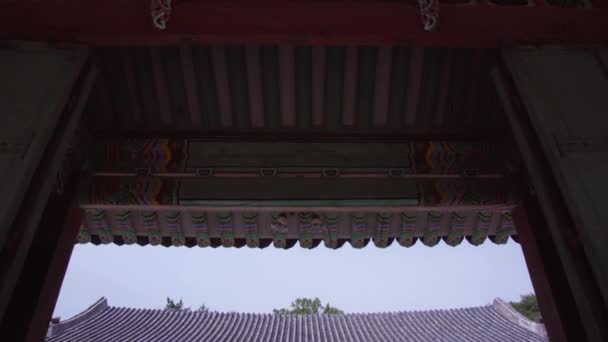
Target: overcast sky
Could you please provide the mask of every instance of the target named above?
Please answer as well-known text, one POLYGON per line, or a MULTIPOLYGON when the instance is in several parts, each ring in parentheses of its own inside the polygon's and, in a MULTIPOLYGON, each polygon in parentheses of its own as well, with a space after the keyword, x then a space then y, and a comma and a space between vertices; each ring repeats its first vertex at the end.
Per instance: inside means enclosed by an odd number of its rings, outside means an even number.
POLYGON ((330 250, 321 245, 311 251, 296 246, 288 250, 279 250, 271 246, 263 250, 244 248, 167 248, 161 247, 77 245, 74 250, 54 314, 65 319, 80 312, 102 296, 107 298, 110 305, 143 308, 163 308, 167 296, 183 299, 186 305, 196 308, 203 303, 217 311, 271 312, 273 308, 284 307, 297 297, 318 297, 347 312, 369 312, 449 308, 486 305, 498 296, 506 300, 517 300, 519 295, 533 292, 519 243, 511 241, 506 245, 498 246, 489 241, 476 248, 465 241, 456 248, 441 243, 431 249, 419 242, 411 248, 404 248, 395 243, 390 248, 380 249, 370 244, 361 250, 353 249, 348 243, 338 250, 330 250))

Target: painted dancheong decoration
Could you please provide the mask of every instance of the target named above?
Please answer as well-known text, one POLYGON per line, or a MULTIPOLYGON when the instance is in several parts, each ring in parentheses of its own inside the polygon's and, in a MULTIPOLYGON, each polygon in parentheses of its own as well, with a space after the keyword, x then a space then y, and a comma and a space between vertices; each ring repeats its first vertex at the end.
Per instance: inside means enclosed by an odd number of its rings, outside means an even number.
POLYGON ((493 238, 493 242, 497 244, 506 244, 510 235, 515 231, 515 228, 512 215, 510 212, 504 212, 501 216, 501 221, 499 226, 493 238))
POLYGON ((417 217, 416 213, 401 213, 401 231, 398 240, 399 244, 404 247, 411 247, 415 243, 417 238, 416 235, 416 229, 417 217))
POLYGON ((314 234, 320 229, 321 221, 319 215, 315 213, 309 212, 303 212, 298 214, 299 228, 299 241, 301 247, 309 249, 313 247, 313 240, 314 234))
POLYGON ((162 244, 162 235, 160 227, 160 223, 158 218, 158 214, 155 212, 144 212, 142 216, 143 223, 143 227, 149 239, 150 244, 154 246, 162 244))
POLYGON ((286 248, 286 242, 288 230, 288 217, 287 213, 282 212, 278 213, 272 215, 271 230, 273 238, 273 245, 277 248, 286 248))
POLYGON ((477 223, 474 228, 471 236, 469 240, 470 243, 477 246, 483 243, 487 237, 492 223, 493 214, 489 213, 479 212, 478 214, 477 223))
POLYGON ((182 228, 181 221, 181 217, 180 212, 171 212, 167 214, 167 227, 171 241, 173 246, 178 247, 185 245, 185 239, 182 228))
POLYGON ((118 234, 122 237, 124 244, 132 244, 136 242, 136 234, 132 215, 130 210, 123 210, 115 215, 115 218, 118 229, 118 234))
POLYGON ((207 220, 207 215, 204 213, 194 213, 191 215, 192 221, 192 225, 193 225, 196 236, 197 243, 199 247, 206 247, 210 246, 210 237, 208 225, 207 220))
POLYGON ((428 212, 428 222, 427 229, 424 233, 423 239, 422 240, 425 245, 432 247, 436 245, 439 241, 441 237, 441 230, 442 212, 428 212))
POLYGON ((464 238, 465 232, 465 226, 466 216, 457 213, 453 213, 452 215, 449 233, 444 239, 447 244, 454 247, 460 244, 464 238))
POLYGON ((108 219, 104 210, 96 210, 91 213, 92 230, 91 228, 92 233, 98 236, 102 244, 108 244, 113 242, 112 232, 110 229, 108 219))
POLYGON ((368 218, 366 213, 352 213, 351 216, 352 227, 351 244, 354 248, 362 248, 366 246, 369 240, 367 233, 367 222, 368 218))
POLYGON ((300 158, 284 155, 293 149, 304 153, 307 149, 306 144, 293 144, 281 147, 270 143, 251 143, 209 142, 190 139, 107 139, 98 142, 93 146, 90 155, 95 156, 90 162, 95 173, 113 176, 130 173, 139 175, 165 173, 194 173, 196 168, 220 168, 228 166, 233 169, 243 168, 280 167, 285 158, 292 158, 287 161, 290 167, 302 167, 309 168, 316 157, 326 161, 336 157, 342 159, 341 166, 345 168, 370 167, 374 163, 381 163, 374 168, 402 168, 406 174, 416 173, 421 174, 450 175, 501 174, 498 160, 502 154, 495 144, 439 141, 421 142, 407 142, 384 145, 376 144, 372 150, 366 150, 366 144, 344 144, 350 146, 341 148, 333 144, 316 144, 315 150, 300 158), (246 165, 242 164, 243 157, 248 157, 246 165), (226 150, 230 153, 219 153, 226 150), (274 162, 278 165, 267 165, 274 162))
POLYGON ((258 225, 257 221, 258 219, 258 214, 254 212, 245 212, 242 216, 244 224, 246 243, 247 246, 251 248, 255 248, 259 246, 258 225))
POLYGON ((219 225, 221 240, 223 247, 234 247, 234 239, 235 237, 234 232, 234 228, 233 217, 232 213, 223 212, 217 214, 217 218, 219 225))
POLYGON ((77 236, 77 242, 81 244, 85 244, 91 242, 91 233, 88 228, 84 225, 82 225, 77 236))
POLYGON ((389 235, 390 224, 393 218, 393 213, 378 213, 376 216, 376 224, 375 235, 373 239, 374 243, 377 247, 384 248, 388 246, 392 240, 389 235))
POLYGON ((322 218, 323 225, 321 228, 323 236, 325 247, 334 249, 338 247, 338 235, 337 237, 338 229, 338 225, 339 215, 335 213, 323 213, 322 218))
POLYGON ((303 248, 315 248, 321 240, 327 248, 339 248, 346 240, 355 248, 365 247, 371 240, 377 247, 387 247, 396 239, 402 247, 410 247, 420 240, 427 246, 434 246, 442 240, 450 246, 460 245, 465 237, 473 244, 483 243, 488 235, 495 243, 505 243, 515 231, 510 212, 517 202, 518 194, 501 175, 500 150, 495 144, 437 141, 376 144, 345 143, 293 144, 218 142, 187 139, 110 139, 98 141, 93 147, 92 175, 83 186, 80 203, 87 211, 87 219, 78 236, 79 243, 111 243, 119 236, 124 243, 148 243, 152 245, 197 246, 203 247, 220 245, 226 247, 244 244, 252 248, 265 248, 270 240, 275 248, 289 248, 298 243, 303 248), (316 199, 316 191, 341 187, 361 177, 361 181, 387 186, 377 198, 368 198, 370 192, 355 186, 348 188, 349 195, 340 199, 316 199), (248 194, 267 191, 257 186, 271 178, 285 184, 256 199, 248 199, 248 194), (328 166, 322 163, 338 163, 330 166, 339 171, 332 176, 324 173, 328 166), (298 183, 312 180, 314 186, 302 188, 298 183), (274 171, 269 173, 261 172, 269 167, 274 171), (244 205, 250 207, 239 210, 233 209, 244 205), (293 149, 302 153, 293 155, 293 149))
MULTIPOLYGON (((166 30, 173 10, 172 0, 151 0, 150 11, 151 21, 154 28, 160 31, 166 30)), ((424 30, 429 32, 434 30, 439 20, 439 0, 418 0, 420 11, 420 17, 422 24, 424 30)))
POLYGON ((410 247, 420 240, 427 246, 432 247, 442 240, 449 246, 459 246, 465 238, 473 245, 479 245, 489 237, 493 243, 504 244, 516 231, 510 211, 484 211, 448 212, 434 211, 374 212, 359 211, 353 212, 279 212, 259 211, 237 212, 219 212, 162 210, 158 211, 135 211, 122 209, 107 212, 103 210, 87 210, 85 223, 82 227, 78 237, 78 243, 112 243, 118 236, 124 244, 138 244, 209 247, 212 243, 226 247, 232 247, 241 240, 250 248, 264 248, 268 245, 263 240, 270 237, 275 248, 291 248, 297 241, 304 248, 315 248, 321 239, 327 248, 337 248, 347 241, 354 248, 366 247, 371 239, 376 247, 388 247, 395 238, 401 246, 410 247))

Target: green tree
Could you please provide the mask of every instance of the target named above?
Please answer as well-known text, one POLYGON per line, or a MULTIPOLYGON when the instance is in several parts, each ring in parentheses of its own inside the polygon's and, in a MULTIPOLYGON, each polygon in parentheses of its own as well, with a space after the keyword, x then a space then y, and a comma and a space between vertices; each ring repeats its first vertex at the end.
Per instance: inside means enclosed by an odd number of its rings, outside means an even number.
MULTIPOLYGON (((165 306, 165 310, 182 311, 191 311, 190 307, 185 307, 183 302, 181 298, 179 301, 175 301, 175 300, 169 297, 167 297, 166 305, 165 306)), ((205 304, 201 304, 196 311, 202 313, 207 313, 211 311, 211 309, 207 306, 205 304)))
POLYGON ((273 313, 278 315, 285 314, 301 315, 310 314, 343 314, 344 312, 336 307, 332 307, 329 303, 323 305, 319 298, 309 299, 311 298, 298 298, 292 302, 289 309, 288 308, 274 309, 273 313))
POLYGON ((191 309, 189 308, 184 308, 184 305, 182 300, 180 299, 178 302, 169 297, 167 297, 167 301, 165 306, 165 310, 182 311, 187 311, 191 309))
POLYGON ((521 295, 521 300, 518 302, 512 302, 510 303, 514 309, 529 319, 536 322, 542 322, 542 318, 536 296, 533 294, 521 295))
POLYGON ((201 305, 197 310, 197 312, 204 313, 208 313, 210 311, 209 306, 208 308, 205 304, 201 304, 201 305))

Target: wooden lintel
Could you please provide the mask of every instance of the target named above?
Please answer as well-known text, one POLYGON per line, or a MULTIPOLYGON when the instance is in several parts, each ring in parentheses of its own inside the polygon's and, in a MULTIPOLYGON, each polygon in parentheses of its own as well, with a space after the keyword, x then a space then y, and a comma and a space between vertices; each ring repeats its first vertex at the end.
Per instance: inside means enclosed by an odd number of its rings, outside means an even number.
POLYGON ((154 28, 149 12, 150 0, 137 0, 125 2, 120 0, 97 1, 93 0, 50 0, 45 2, 13 1, 5 2, 0 17, 0 39, 85 43, 97 45, 147 45, 197 43, 245 43, 332 44, 394 44, 432 46, 491 47, 520 44, 566 43, 573 44, 604 43, 608 37, 607 9, 596 0, 591 8, 562 8, 554 6, 500 5, 489 2, 472 2, 468 4, 441 4, 437 27, 431 32, 424 31, 418 6, 414 1, 271 1, 226 2, 221 0, 203 1, 175 1, 167 29, 161 32, 154 28))

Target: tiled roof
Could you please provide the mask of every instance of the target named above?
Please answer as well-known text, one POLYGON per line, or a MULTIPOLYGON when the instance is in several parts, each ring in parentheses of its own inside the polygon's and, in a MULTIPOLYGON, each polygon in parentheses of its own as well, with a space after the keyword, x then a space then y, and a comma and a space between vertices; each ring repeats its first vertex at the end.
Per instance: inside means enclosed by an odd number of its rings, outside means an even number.
POLYGON ((141 309, 110 307, 103 298, 87 310, 71 319, 52 325, 46 342, 93 341, 170 341, 174 342, 197 341, 342 341, 457 341, 544 342, 548 341, 543 326, 527 320, 503 301, 497 298, 492 305, 461 309, 384 313, 328 315, 275 315, 271 314, 178 312, 154 309, 141 309))

